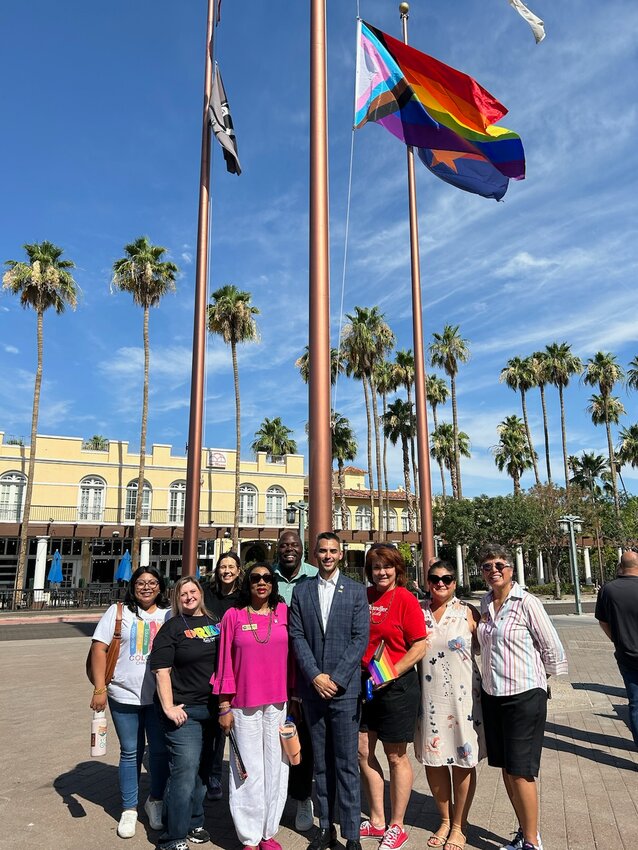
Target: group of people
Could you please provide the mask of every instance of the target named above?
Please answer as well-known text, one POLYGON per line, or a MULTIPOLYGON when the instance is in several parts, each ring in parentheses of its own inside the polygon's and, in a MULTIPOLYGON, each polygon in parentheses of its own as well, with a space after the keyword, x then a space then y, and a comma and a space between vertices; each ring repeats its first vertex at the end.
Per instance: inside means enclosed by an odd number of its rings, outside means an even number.
POLYGON ((188 576, 176 582, 169 610, 163 577, 153 568, 140 567, 131 578, 124 605, 120 654, 112 681, 105 686, 104 661, 115 623, 115 606, 106 611, 93 636, 93 708, 104 708, 107 696, 121 748, 119 775, 123 810, 117 833, 125 839, 136 831, 140 768, 146 739, 149 747, 150 794, 144 806, 151 828, 160 830, 159 850, 182 850, 211 838, 204 826, 204 799, 221 799, 224 744, 230 736, 229 806, 236 832, 245 850, 281 850, 276 837, 287 795, 296 800, 295 828, 306 832, 314 825, 313 782, 319 826, 307 850, 326 850, 337 845, 337 821, 347 850, 361 850, 361 841, 377 841, 381 850, 398 850, 409 840, 404 820, 414 780, 407 744, 413 743, 417 760, 423 764, 441 821, 427 840, 427 847, 460 850, 465 846, 468 816, 476 787, 476 766, 481 758, 502 769, 504 784, 520 825, 506 850, 541 850, 536 786, 546 713, 548 676, 567 672, 564 649, 541 604, 514 581, 510 554, 500 546, 486 547, 479 560, 488 589, 478 610, 456 598, 456 573, 448 562, 433 559, 427 573, 427 598, 419 599, 408 589, 405 562, 393 544, 373 544, 364 558, 367 587, 344 574, 340 539, 331 531, 319 535, 314 549, 316 568, 303 562, 302 541, 289 530, 279 538, 276 564, 253 563, 244 570, 233 552, 220 556, 210 585, 188 576), (292 723, 297 727, 301 761, 291 765, 280 736, 292 723), (384 809, 385 776, 376 752, 381 746, 389 767, 390 811, 384 809), (367 801, 367 817, 361 820, 361 787, 367 801), (482 678, 475 658, 482 656, 482 678))

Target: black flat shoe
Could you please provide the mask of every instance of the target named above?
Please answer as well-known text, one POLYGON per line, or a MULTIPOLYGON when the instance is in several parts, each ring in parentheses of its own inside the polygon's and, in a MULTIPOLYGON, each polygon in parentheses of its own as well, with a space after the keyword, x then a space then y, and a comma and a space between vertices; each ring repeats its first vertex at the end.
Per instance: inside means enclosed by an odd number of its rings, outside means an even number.
MULTIPOLYGON (((306 850, 327 850, 327 848, 334 848, 338 842, 336 830, 334 825, 328 828, 320 828, 315 836, 308 846, 306 850)), ((351 850, 356 850, 356 848, 351 848, 351 850)))
POLYGON ((361 842, 357 840, 346 840, 346 850, 362 850, 361 842))

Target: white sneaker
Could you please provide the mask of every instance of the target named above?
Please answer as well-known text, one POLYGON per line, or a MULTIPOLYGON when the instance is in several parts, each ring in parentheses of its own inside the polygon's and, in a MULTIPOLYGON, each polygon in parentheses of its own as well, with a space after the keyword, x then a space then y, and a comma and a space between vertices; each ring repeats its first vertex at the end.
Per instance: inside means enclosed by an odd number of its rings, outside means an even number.
POLYGON ((136 810, 125 810, 122 814, 117 829, 118 836, 125 839, 134 837, 136 829, 136 825, 138 816, 136 810))
POLYGON ((307 832, 313 827, 313 819, 314 813, 312 799, 308 798, 297 802, 297 809, 295 821, 295 829, 299 832, 307 832))
POLYGON ((151 829, 156 830, 161 830, 163 827, 162 815, 163 811, 163 800, 153 800, 149 797, 144 805, 144 810, 148 817, 151 829))

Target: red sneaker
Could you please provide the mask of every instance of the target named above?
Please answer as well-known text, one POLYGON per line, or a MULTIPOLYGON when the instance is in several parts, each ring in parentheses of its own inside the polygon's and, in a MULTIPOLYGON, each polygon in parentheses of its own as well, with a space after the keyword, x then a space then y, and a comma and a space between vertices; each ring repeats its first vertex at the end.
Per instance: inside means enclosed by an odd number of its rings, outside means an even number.
POLYGON ((268 839, 262 839, 259 845, 260 850, 282 850, 281 845, 273 838, 268 839))
POLYGON ((408 842, 409 836, 398 824, 392 824, 386 831, 380 844, 380 850, 398 850, 408 842))
POLYGON ((384 836, 386 831, 385 827, 375 827, 370 820, 364 820, 360 825, 360 840, 367 839, 375 839, 380 841, 384 836))

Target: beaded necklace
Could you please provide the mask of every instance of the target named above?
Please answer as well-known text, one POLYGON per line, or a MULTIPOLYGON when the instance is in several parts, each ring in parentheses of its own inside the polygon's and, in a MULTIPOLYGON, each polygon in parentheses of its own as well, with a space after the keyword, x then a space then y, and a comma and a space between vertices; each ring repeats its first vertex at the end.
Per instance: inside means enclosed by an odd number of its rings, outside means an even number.
MULTIPOLYGON (((370 623, 373 625, 379 625, 383 623, 387 618, 390 612, 396 593, 396 586, 390 591, 386 591, 380 598, 384 596, 389 593, 392 594, 391 598, 383 616, 377 620, 373 619, 372 608, 372 604, 369 605, 370 611, 370 623)), ((376 600, 377 602, 380 600, 376 600)))
MULTIPOLYGON (((250 631, 257 642, 261 644, 266 644, 270 641, 272 627, 273 615, 272 609, 269 610, 267 635, 266 635, 265 639, 261 639, 258 635, 257 628, 257 623, 252 621, 250 614, 252 606, 248 605, 246 608, 248 622, 251 627, 250 631)), ((254 614, 258 614, 260 613, 252 609, 254 614)))

